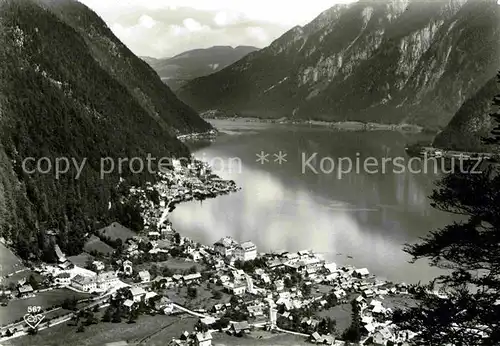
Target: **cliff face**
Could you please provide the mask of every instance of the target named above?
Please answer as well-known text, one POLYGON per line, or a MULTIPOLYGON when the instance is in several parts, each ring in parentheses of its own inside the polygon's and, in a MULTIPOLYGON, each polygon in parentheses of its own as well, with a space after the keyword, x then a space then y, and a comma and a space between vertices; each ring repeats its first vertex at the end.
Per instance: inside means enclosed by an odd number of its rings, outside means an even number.
POLYGON ((200 111, 216 109, 234 112, 248 116, 279 117, 283 116, 307 119, 376 121, 386 123, 413 123, 432 128, 446 125, 465 99, 474 93, 495 74, 500 62, 500 8, 494 0, 384 1, 362 1, 349 5, 337 5, 323 13, 306 26, 293 28, 265 49, 252 53, 236 63, 217 73, 191 81, 178 92, 179 97, 200 111))
POLYGON ((206 49, 198 49, 185 52, 170 58, 161 59, 143 58, 158 74, 164 83, 166 83, 172 90, 176 90, 192 79, 208 75, 216 72, 236 62, 248 54, 258 50, 258 48, 249 46, 239 46, 234 48, 229 46, 216 46, 206 49))
MULTIPOLYGON (((207 130, 211 128, 195 111, 177 99, 147 64, 132 54, 111 32, 97 15, 78 2, 66 0, 1 0, 0 8, 0 234, 13 242, 19 254, 25 257, 40 255, 46 242, 40 235, 44 229, 54 228, 60 231, 59 244, 69 255, 80 252, 84 234, 92 229, 97 220, 106 221, 109 216, 108 203, 116 199, 116 185, 120 176, 136 185, 155 178, 145 169, 135 175, 126 163, 121 170, 118 166, 108 175, 101 177, 101 158, 111 157, 117 165, 118 158, 146 158, 149 153, 153 158, 190 155, 188 149, 175 138, 173 134, 207 130), (29 174, 22 164, 29 157, 36 159, 45 158, 44 172, 50 160, 52 171, 29 174), (54 170, 55 161, 62 158, 71 159, 68 173, 56 178, 54 170), (72 162, 81 163, 85 159, 86 163, 79 178, 72 162)), ((32 162, 25 167, 30 170, 36 168, 32 162)))
POLYGON ((456 150, 473 151, 490 151, 492 148, 484 144, 482 139, 489 136, 495 125, 494 121, 490 115, 496 111, 493 106, 493 99, 500 94, 500 81, 496 76, 487 82, 481 89, 464 103, 443 131, 438 134, 435 139, 433 145, 440 148, 456 150))

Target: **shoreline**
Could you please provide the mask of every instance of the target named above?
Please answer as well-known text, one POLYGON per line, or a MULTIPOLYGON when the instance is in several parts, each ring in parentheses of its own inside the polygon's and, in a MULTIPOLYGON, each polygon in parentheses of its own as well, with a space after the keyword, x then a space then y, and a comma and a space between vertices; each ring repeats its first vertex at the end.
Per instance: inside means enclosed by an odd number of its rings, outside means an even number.
POLYGON ((396 131, 406 133, 419 133, 426 132, 424 128, 418 125, 410 124, 387 124, 371 122, 349 121, 330 121, 308 120, 295 120, 287 118, 278 118, 280 119, 270 118, 242 117, 214 116, 201 113, 202 118, 207 121, 212 120, 220 120, 237 121, 249 123, 265 123, 285 125, 304 125, 334 129, 342 131, 362 132, 371 131, 396 131))
MULTIPOLYGON (((366 304, 370 299, 374 300, 395 297, 412 300, 414 295, 409 291, 412 285, 388 281, 370 273, 368 269, 364 268, 359 269, 351 265, 336 266, 335 260, 326 260, 321 253, 317 253, 313 250, 291 251, 283 251, 258 253, 255 258, 263 259, 266 263, 263 270, 273 277, 277 275, 279 281, 283 281, 285 276, 274 271, 278 268, 295 268, 301 277, 301 285, 305 285, 315 289, 314 293, 304 297, 296 292, 304 289, 298 287, 288 288, 292 295, 296 294, 301 307, 310 307, 321 310, 319 306, 321 298, 326 302, 327 297, 335 295, 337 304, 346 304, 355 297, 363 311, 370 311, 371 307, 366 304), (320 291, 320 286, 328 286, 330 291, 320 291), (302 268, 307 268, 307 275, 303 272, 302 268), (338 286, 339 281, 344 284, 338 286)), ((208 260, 219 258, 213 245, 202 244, 184 236, 169 226, 168 214, 173 211, 178 204, 196 200, 202 200, 216 197, 241 190, 234 181, 223 179, 212 172, 208 164, 199 160, 193 160, 189 166, 177 166, 174 170, 160 173, 160 181, 154 184, 147 184, 142 188, 130 188, 127 198, 139 196, 141 212, 144 222, 144 230, 136 234, 150 240, 153 233, 164 233, 181 236, 183 243, 193 244, 194 248, 207 251, 208 260), (156 190, 160 197, 159 203, 152 203, 147 191, 156 190), (202 171, 205 179, 197 179, 202 171), (177 185, 172 185, 175 181, 177 185)), ((265 286, 253 286, 253 279, 247 279, 255 273, 245 273, 247 280, 247 292, 259 300, 269 292, 274 293, 271 306, 282 298, 279 290, 265 286)), ((236 262, 228 262, 223 270, 235 270, 236 262)), ((281 328, 274 321, 274 330, 278 332, 290 332, 281 328)), ((11 338, 24 337, 26 332, 24 328, 20 333, 11 338)), ((379 301, 379 309, 390 311, 379 301)), ((272 322, 266 320, 265 324, 273 326, 272 322)), ((97 301, 104 296, 98 296, 97 301)), ((230 259, 225 257, 224 262, 230 259)), ((51 323, 50 327, 57 325, 51 323)), ((293 330, 298 335, 299 331, 293 330)), ((300 335, 306 338, 306 334, 300 335)))

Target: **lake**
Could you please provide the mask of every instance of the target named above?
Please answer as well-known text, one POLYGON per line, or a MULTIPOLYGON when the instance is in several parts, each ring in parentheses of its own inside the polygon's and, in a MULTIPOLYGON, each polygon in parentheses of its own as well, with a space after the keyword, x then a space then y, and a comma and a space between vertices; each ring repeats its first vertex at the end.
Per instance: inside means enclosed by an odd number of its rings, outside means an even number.
POLYGON ((410 257, 402 251, 403 244, 414 242, 427 233, 452 221, 452 216, 434 209, 430 206, 428 198, 438 177, 431 164, 424 173, 424 163, 417 161, 410 163, 404 149, 407 144, 424 139, 425 135, 383 131, 359 132, 342 132, 326 128, 303 125, 285 125, 222 120, 213 120, 212 124, 221 131, 221 135, 212 143, 197 142, 192 148, 196 157, 214 164, 215 172, 224 178, 233 180, 243 189, 235 193, 200 202, 195 201, 179 205, 170 216, 174 226, 180 233, 204 244, 211 244, 224 236, 231 236, 240 242, 250 240, 256 244, 259 252, 313 250, 339 265, 353 265, 360 268, 364 267, 383 279, 412 283, 428 281, 441 273, 438 269, 429 267, 425 260, 410 265, 410 257), (264 162, 256 162, 261 152, 269 155, 264 162), (283 159, 280 163, 275 161, 280 153, 283 159))

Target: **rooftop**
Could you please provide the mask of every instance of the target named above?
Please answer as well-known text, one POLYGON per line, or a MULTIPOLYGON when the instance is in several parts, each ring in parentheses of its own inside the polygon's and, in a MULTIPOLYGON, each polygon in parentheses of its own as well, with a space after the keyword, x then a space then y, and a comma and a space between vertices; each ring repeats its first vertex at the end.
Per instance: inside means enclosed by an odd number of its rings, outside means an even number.
POLYGON ((240 246, 242 249, 247 250, 252 250, 256 248, 256 245, 249 241, 245 242, 243 242, 240 246))

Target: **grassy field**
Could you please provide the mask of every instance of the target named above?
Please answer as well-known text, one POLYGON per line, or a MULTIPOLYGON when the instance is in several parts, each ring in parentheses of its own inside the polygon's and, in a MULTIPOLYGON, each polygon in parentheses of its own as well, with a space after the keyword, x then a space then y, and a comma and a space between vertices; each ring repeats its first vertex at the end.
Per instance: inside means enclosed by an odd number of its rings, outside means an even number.
POLYGON ((98 252, 107 255, 113 253, 114 249, 110 246, 103 242, 96 236, 93 235, 85 244, 83 249, 87 252, 97 251, 98 252))
POLYGON ((171 299, 179 304, 187 307, 193 309, 204 309, 208 310, 212 308, 215 304, 222 303, 226 303, 230 301, 231 296, 223 292, 221 287, 218 287, 213 284, 212 283, 211 288, 207 288, 206 282, 200 286, 197 286, 197 297, 193 299, 189 298, 187 294, 187 288, 185 287, 176 288, 165 290, 166 295, 171 299), (215 300, 212 293, 214 289, 219 290, 222 294, 221 299, 215 300))
POLYGON ((24 278, 28 279, 30 275, 34 275, 32 276, 39 282, 43 281, 43 276, 36 272, 30 270, 26 270, 19 273, 17 273, 7 278, 3 279, 2 284, 5 286, 9 286, 9 284, 13 283, 17 285, 18 281, 24 278))
POLYGON ((302 346, 311 345, 303 337, 286 334, 277 334, 269 332, 255 330, 249 335, 242 337, 235 337, 222 333, 214 333, 212 342, 214 346, 286 346, 302 346))
POLYGON ((90 295, 82 293, 75 292, 68 289, 57 289, 50 291, 39 293, 35 297, 26 299, 18 299, 10 301, 6 307, 0 307, 0 325, 5 325, 15 321, 23 317, 27 312, 28 306, 41 306, 43 310, 54 305, 62 303, 67 298, 71 298, 75 297, 79 299, 90 297, 90 295))
POLYGON ((5 276, 12 273, 16 271, 24 268, 24 267, 20 259, 9 249, 2 243, 0 243, 0 276, 5 276))
POLYGON ((338 305, 331 308, 323 310, 318 312, 317 315, 322 318, 329 317, 335 320, 337 324, 335 329, 340 333, 341 333, 350 326, 352 319, 352 309, 351 304, 341 304, 343 305, 338 305))
POLYGON ((197 272, 202 272, 205 268, 204 266, 198 263, 177 258, 169 258, 167 261, 150 263, 146 263, 138 265, 134 268, 138 271, 143 270, 149 270, 152 264, 156 265, 160 276, 163 268, 167 267, 172 270, 176 273, 183 275, 184 272, 188 270, 192 267, 196 267, 197 272))
POLYGON ((135 345, 145 345, 149 346, 158 345, 166 345, 173 337, 178 338, 183 331, 192 331, 197 319, 185 316, 166 316, 162 315, 150 316, 140 316, 136 323, 108 323, 100 322, 96 325, 86 327, 84 332, 80 333, 76 333, 76 327, 69 326, 65 323, 40 331, 37 335, 24 337, 12 340, 10 345, 21 346, 58 346, 62 345, 85 346, 90 346, 103 345, 114 342, 125 341, 135 345))
POLYGON ((102 235, 106 236, 112 239, 113 240, 120 239, 124 242, 128 239, 133 237, 137 235, 136 233, 129 229, 123 226, 118 223, 115 222, 110 225, 102 229, 98 230, 98 233, 102 235))
POLYGON ((84 253, 82 253, 76 256, 72 256, 67 258, 68 260, 77 266, 84 268, 88 260, 94 260, 93 256, 89 255, 91 254, 84 253))

